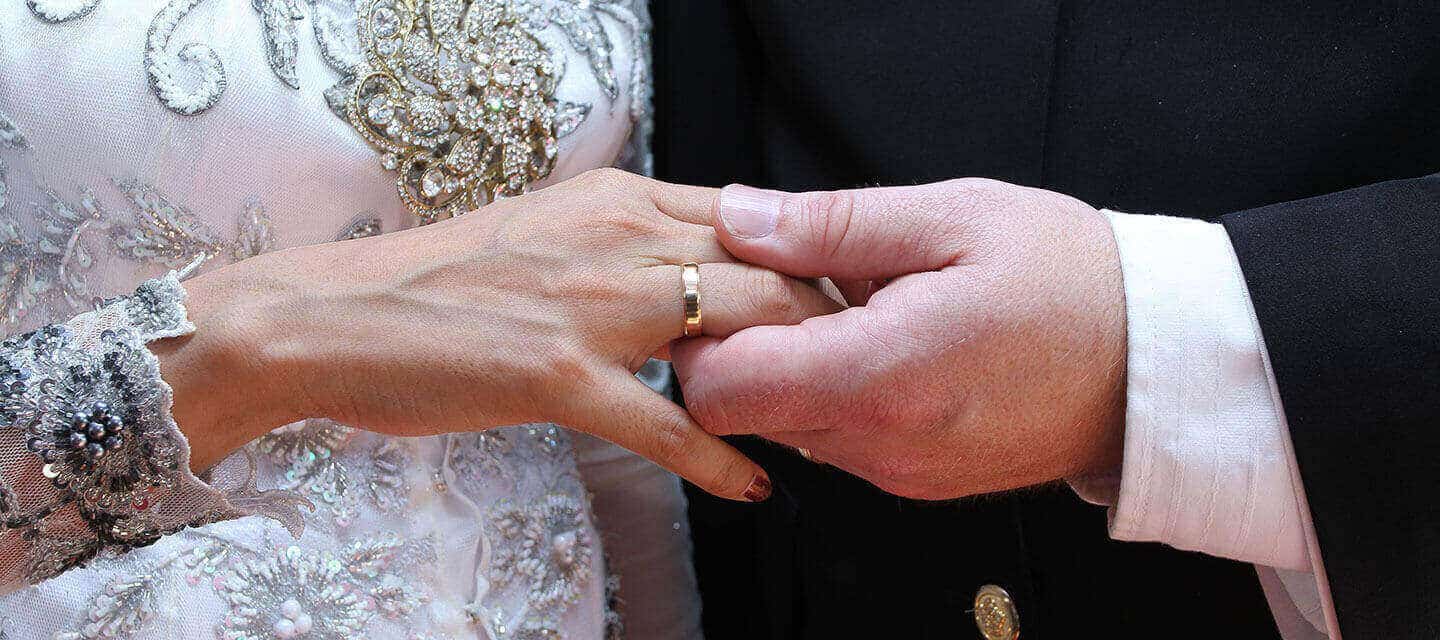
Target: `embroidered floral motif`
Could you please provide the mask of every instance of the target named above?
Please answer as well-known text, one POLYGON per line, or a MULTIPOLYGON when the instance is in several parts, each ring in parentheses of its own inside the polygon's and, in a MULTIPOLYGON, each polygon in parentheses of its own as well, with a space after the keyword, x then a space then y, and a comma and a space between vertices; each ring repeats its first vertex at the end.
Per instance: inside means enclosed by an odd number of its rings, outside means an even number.
POLYGON ((261 203, 253 199, 247 203, 244 211, 237 221, 237 238, 232 253, 236 261, 248 259, 273 250, 275 245, 270 217, 261 203))
POLYGON ((358 40, 358 29, 355 14, 353 0, 309 0, 312 6, 312 25, 319 51, 322 57, 331 68, 346 75, 353 74, 355 69, 362 61, 358 40))
POLYGON ((28 142, 23 134, 17 126, 4 113, 0 113, 0 147, 23 150, 29 148, 28 142))
POLYGON ((404 471, 409 464, 411 456, 409 445, 392 438, 381 438, 370 452, 371 472, 367 474, 369 494, 375 506, 384 511, 396 509, 405 504, 408 487, 404 471))
POLYGON ((350 222, 337 236, 335 240, 349 240, 375 236, 383 233, 382 222, 378 217, 363 215, 350 222))
MULTIPOLYGON (((199 257, 205 260, 222 256, 235 260, 246 259, 276 248, 269 214, 258 201, 249 201, 237 218, 234 239, 222 239, 184 207, 176 204, 152 186, 134 180, 116 180, 113 185, 131 206, 126 212, 112 213, 103 208, 93 190, 81 189, 74 205, 53 191, 44 192, 44 203, 34 203, 35 232, 26 232, 18 217, 0 217, 0 325, 16 324, 36 309, 60 313, 91 307, 96 297, 86 284, 86 275, 96 262, 95 252, 107 244, 129 260, 180 269, 199 257)), ((0 201, 4 191, 0 186, 0 201)))
POLYGON ((357 514, 357 498, 367 495, 376 508, 389 511, 405 503, 407 487, 404 470, 409 460, 409 445, 391 438, 364 437, 376 441, 373 445, 342 455, 352 441, 363 437, 355 429, 324 419, 311 419, 282 427, 259 439, 253 446, 284 474, 277 480, 277 488, 298 491, 330 509, 336 526, 349 526, 357 514))
POLYGON ((256 441, 255 447, 270 458, 272 462, 285 471, 277 483, 278 488, 298 491, 317 500, 334 511, 339 524, 347 524, 352 510, 346 503, 352 481, 349 469, 336 458, 337 452, 356 431, 327 419, 312 419, 281 427, 256 441))
POLYGON ((3 158, 0 158, 0 212, 3 212, 8 199, 9 187, 6 178, 8 168, 3 158))
POLYGON ((278 464, 286 464, 296 460, 330 459, 338 449, 355 433, 354 429, 326 419, 311 419, 280 427, 255 441, 255 448, 278 464))
POLYGON ((203 583, 218 584, 216 578, 223 575, 222 565, 230 558, 236 548, 216 540, 210 540, 195 546, 178 559, 178 565, 181 569, 186 583, 193 586, 203 583))
POLYGON ((495 429, 473 434, 458 434, 452 437, 449 455, 449 465, 459 479, 468 486, 478 486, 478 480, 485 478, 500 478, 513 482, 513 474, 506 461, 510 458, 513 447, 506 429, 495 429))
POLYGON ((54 492, 28 491, 27 503, 8 490, 0 504, 0 530, 16 530, 29 544, 25 580, 36 583, 89 560, 103 549, 126 550, 150 544, 173 530, 253 513, 298 518, 292 499, 238 488, 234 502, 191 476, 182 435, 170 416, 171 390, 160 378, 158 362, 145 345, 148 341, 187 334, 195 329, 183 311, 184 291, 173 271, 165 277, 147 282, 129 296, 109 301, 63 325, 54 325, 0 341, 0 411, 6 419, 0 428, 23 440, 54 492))
MULTIPOLYGON (((19 129, 4 113, 0 111, 0 148, 21 151, 25 151, 29 149, 28 141, 19 129)), ((4 210, 9 197, 9 189, 6 177, 8 168, 4 160, 0 157, 0 211, 4 210)), ((3 229, 0 229, 0 242, 4 242, 3 229)), ((4 305, 0 305, 1 310, 4 305)))
POLYGON ((201 256, 208 258, 223 253, 223 243, 186 208, 176 205, 153 187, 133 180, 116 180, 115 185, 133 207, 133 223, 117 227, 113 234, 115 245, 129 258, 136 261, 160 263, 172 268, 178 268, 201 256))
POLYGON ((398 538, 384 537, 379 539, 354 543, 338 555, 326 551, 312 552, 293 545, 264 558, 237 561, 217 588, 232 608, 216 632, 223 640, 246 640, 254 638, 304 638, 318 640, 345 640, 364 636, 363 631, 377 613, 392 617, 404 616, 426 599, 386 567, 403 546, 398 538))
POLYGON ((82 191, 79 207, 73 207, 52 192, 45 192, 46 204, 33 205, 34 215, 39 222, 33 233, 26 233, 16 216, 0 217, 0 325, 16 323, 34 309, 54 308, 69 309, 80 308, 93 299, 82 275, 94 262, 94 258, 81 236, 88 229, 101 223, 103 212, 90 192, 82 191))
POLYGON ((154 577, 147 575, 123 577, 111 583, 92 599, 85 615, 85 621, 80 631, 58 634, 54 640, 114 640, 138 637, 137 633, 153 616, 157 605, 154 577))
POLYGON ((572 494, 552 493, 528 505, 501 510, 488 524, 496 549, 490 576, 492 583, 499 588, 518 588, 524 591, 528 608, 523 621, 504 625, 515 629, 555 627, 555 621, 568 605, 576 601, 591 576, 594 545, 584 504, 572 494))
POLYGON ((260 14, 266 45, 266 56, 272 71, 286 84, 292 88, 299 89, 299 83, 296 73, 296 66, 298 58, 298 22, 305 17, 298 0, 252 0, 253 7, 260 14))
MULTIPOLYGON (((225 67, 212 47, 200 42, 187 43, 176 51, 171 51, 170 42, 181 20, 204 0, 172 0, 155 16, 147 37, 144 65, 152 90, 166 107, 182 115, 196 115, 213 107, 223 95, 228 83, 225 67)), ((296 69, 299 48, 298 22, 306 17, 300 0, 250 0, 262 26, 267 61, 276 77, 291 88, 300 88, 296 69)), ((324 22, 317 18, 314 28, 318 46, 325 61, 343 73, 348 73, 353 62, 353 37, 346 36, 332 9, 326 8, 324 22)), ((308 5, 316 5, 322 0, 308 0, 308 5)))
POLYGON ((86 16, 98 6, 100 0, 27 0, 27 5, 34 16, 43 21, 51 23, 60 23, 75 20, 86 16))
POLYGON ((612 100, 618 96, 618 83, 611 59, 612 46, 608 36, 598 17, 597 8, 616 3, 603 0, 515 0, 516 11, 525 17, 534 31, 542 30, 553 24, 563 31, 576 51, 587 58, 598 84, 612 100))
POLYGON ((187 43, 177 51, 170 50, 170 41, 182 19, 204 0, 171 0, 155 17, 147 34, 144 56, 144 65, 152 90, 166 107, 180 115, 192 115, 205 111, 217 104, 227 85, 225 70, 213 48, 200 42, 187 43))
POLYGON ((29 392, 18 397, 20 421, 28 433, 27 446, 45 461, 44 475, 68 495, 81 502, 82 511, 94 511, 117 516, 131 516, 148 506, 150 492, 171 485, 179 468, 183 446, 172 431, 158 425, 148 413, 156 410, 159 401, 154 361, 141 353, 143 342, 128 329, 107 332, 97 349, 83 349, 69 340, 69 330, 62 325, 52 325, 24 337, 10 348, 33 350, 42 376, 34 381, 29 392))

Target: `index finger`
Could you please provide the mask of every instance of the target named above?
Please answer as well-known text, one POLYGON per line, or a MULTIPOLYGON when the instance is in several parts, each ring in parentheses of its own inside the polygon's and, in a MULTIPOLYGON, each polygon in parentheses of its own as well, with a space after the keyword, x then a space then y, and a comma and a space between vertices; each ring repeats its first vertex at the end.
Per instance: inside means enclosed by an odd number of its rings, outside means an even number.
POLYGON ((682 222, 710 227, 714 226, 718 196, 721 191, 717 188, 673 184, 654 180, 649 196, 657 208, 666 215, 682 222))

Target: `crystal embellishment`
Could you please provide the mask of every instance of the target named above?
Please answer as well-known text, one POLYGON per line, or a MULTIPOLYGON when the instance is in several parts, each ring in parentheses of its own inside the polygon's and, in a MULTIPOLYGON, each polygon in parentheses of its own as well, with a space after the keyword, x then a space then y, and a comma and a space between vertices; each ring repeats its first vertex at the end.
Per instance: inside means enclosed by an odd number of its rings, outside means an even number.
POLYGON ((361 49, 365 54, 347 110, 349 122, 377 149, 393 159, 398 193, 404 204, 424 222, 450 217, 478 207, 498 197, 519 194, 552 171, 557 153, 556 101, 554 94, 560 71, 549 50, 526 27, 525 19, 507 2, 473 2, 465 0, 364 0, 359 15, 361 49))

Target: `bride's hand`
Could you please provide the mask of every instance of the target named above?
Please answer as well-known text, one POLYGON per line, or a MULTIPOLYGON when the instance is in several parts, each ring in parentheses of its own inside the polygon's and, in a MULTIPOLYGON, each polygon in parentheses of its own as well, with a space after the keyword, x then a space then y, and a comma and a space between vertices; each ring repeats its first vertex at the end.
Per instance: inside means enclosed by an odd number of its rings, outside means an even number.
POLYGON ((631 375, 653 354, 683 333, 681 263, 701 264, 705 334, 722 336, 754 324, 788 324, 837 310, 837 303, 804 283, 734 261, 717 242, 711 223, 716 190, 671 185, 613 170, 599 170, 523 197, 503 200, 456 219, 379 237, 279 251, 188 280, 190 313, 199 330, 192 338, 156 343, 167 378, 176 389, 175 416, 192 441, 194 466, 201 469, 272 427, 302 417, 323 416, 388 434, 417 435, 482 429, 527 422, 555 422, 611 440, 661 464, 716 495, 738 499, 761 499, 770 486, 763 470, 729 446, 698 428, 685 411, 652 391, 631 375))

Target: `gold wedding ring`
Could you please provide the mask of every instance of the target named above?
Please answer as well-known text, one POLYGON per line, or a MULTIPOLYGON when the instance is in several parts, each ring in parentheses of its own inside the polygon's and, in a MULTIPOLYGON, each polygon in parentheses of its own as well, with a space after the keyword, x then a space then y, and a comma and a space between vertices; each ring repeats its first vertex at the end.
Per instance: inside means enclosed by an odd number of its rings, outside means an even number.
POLYGON ((804 459, 808 461, 813 463, 817 462, 812 451, 806 448, 801 447, 797 447, 797 453, 804 459))
POLYGON ((702 314, 700 306, 700 278, 699 265, 695 263, 684 263, 682 267, 683 301, 684 319, 684 337, 694 337, 702 335, 702 314))

